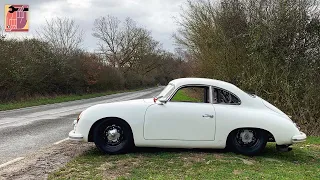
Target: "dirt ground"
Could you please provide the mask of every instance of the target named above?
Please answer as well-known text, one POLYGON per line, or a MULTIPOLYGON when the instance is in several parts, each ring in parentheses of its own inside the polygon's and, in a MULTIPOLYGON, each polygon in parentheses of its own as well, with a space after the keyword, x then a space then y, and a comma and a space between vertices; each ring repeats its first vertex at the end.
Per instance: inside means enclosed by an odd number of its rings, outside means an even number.
POLYGON ((13 180, 11 179, 18 180, 43 179, 47 179, 48 174, 62 167, 63 166, 74 157, 79 155, 94 147, 94 143, 88 143, 76 142, 68 140, 56 145, 52 145, 48 147, 42 149, 27 156, 22 160, 7 166, 0 169, 0 180, 13 180))

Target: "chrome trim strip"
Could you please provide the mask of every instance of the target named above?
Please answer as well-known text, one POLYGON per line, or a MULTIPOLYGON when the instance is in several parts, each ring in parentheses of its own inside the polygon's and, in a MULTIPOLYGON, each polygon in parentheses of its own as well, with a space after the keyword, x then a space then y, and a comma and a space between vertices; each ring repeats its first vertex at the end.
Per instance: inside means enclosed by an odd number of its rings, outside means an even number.
POLYGON ((211 86, 209 86, 209 95, 210 103, 213 104, 213 87, 211 86))

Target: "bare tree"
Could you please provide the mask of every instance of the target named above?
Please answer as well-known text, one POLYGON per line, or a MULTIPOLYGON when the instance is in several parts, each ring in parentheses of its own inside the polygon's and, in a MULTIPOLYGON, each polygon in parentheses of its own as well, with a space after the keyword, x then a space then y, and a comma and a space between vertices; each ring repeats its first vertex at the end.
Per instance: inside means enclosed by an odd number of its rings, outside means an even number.
POLYGON ((75 21, 71 19, 65 18, 54 18, 49 21, 47 19, 46 22, 37 33, 40 38, 45 41, 49 43, 53 49, 54 50, 60 53, 64 54, 68 54, 79 48, 83 40, 83 36, 84 32, 79 27, 79 25, 75 24, 75 21))
POLYGON ((112 64, 114 67, 119 65, 118 64, 119 60, 117 52, 121 51, 120 50, 120 44, 122 40, 121 33, 120 35, 119 28, 120 22, 116 17, 109 16, 105 17, 102 17, 98 19, 95 20, 94 25, 94 31, 93 36, 97 38, 103 42, 99 42, 99 50, 106 56, 108 63, 112 64))
POLYGON ((121 23, 120 20, 115 17, 111 16, 101 17, 95 20, 93 29, 94 33, 92 35, 100 40, 99 45, 99 49, 105 56, 107 60, 112 66, 120 68, 124 71, 130 69, 135 66, 140 59, 141 55, 145 54, 151 50, 146 48, 152 46, 153 41, 151 37, 149 32, 143 28, 137 27, 136 23, 131 19, 127 18, 124 23, 121 23))

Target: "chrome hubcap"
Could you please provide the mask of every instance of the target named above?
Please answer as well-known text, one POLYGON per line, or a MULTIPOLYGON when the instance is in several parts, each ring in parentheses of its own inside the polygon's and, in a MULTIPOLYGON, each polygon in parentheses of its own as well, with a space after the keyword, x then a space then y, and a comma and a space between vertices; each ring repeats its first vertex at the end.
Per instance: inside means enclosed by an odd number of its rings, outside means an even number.
POLYGON ((117 142, 120 137, 120 134, 117 129, 113 128, 115 129, 108 130, 106 135, 108 140, 108 141, 117 142))
POLYGON ((249 130, 245 130, 241 132, 240 135, 242 142, 246 144, 252 142, 254 138, 254 135, 252 131, 249 130))
POLYGON ((245 147, 251 147, 255 145, 258 141, 258 137, 257 139, 256 134, 253 130, 247 129, 242 129, 244 130, 239 130, 236 136, 236 140, 238 145, 245 147))
POLYGON ((105 132, 104 130, 105 137, 107 144, 114 146, 120 144, 123 138, 123 132, 121 128, 121 127, 114 125, 106 127, 105 132))

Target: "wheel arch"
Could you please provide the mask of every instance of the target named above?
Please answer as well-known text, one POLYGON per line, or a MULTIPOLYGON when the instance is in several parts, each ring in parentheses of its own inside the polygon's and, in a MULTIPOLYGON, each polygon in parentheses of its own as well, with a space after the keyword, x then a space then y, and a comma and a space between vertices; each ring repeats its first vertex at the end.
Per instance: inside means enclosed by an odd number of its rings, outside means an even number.
POLYGON ((231 137, 230 135, 235 131, 239 130, 240 129, 257 129, 261 130, 265 132, 268 138, 268 142, 275 142, 275 139, 273 134, 269 131, 265 129, 256 127, 239 127, 241 128, 236 128, 229 132, 229 133, 226 140, 226 146, 228 146, 230 137, 231 137))
POLYGON ((127 124, 129 128, 132 135, 132 139, 134 144, 134 138, 133 134, 132 129, 129 123, 123 119, 118 117, 105 117, 103 118, 102 118, 96 121, 90 128, 88 136, 88 142, 93 142, 93 133, 95 128, 101 121, 116 120, 121 121, 126 124, 127 124))

